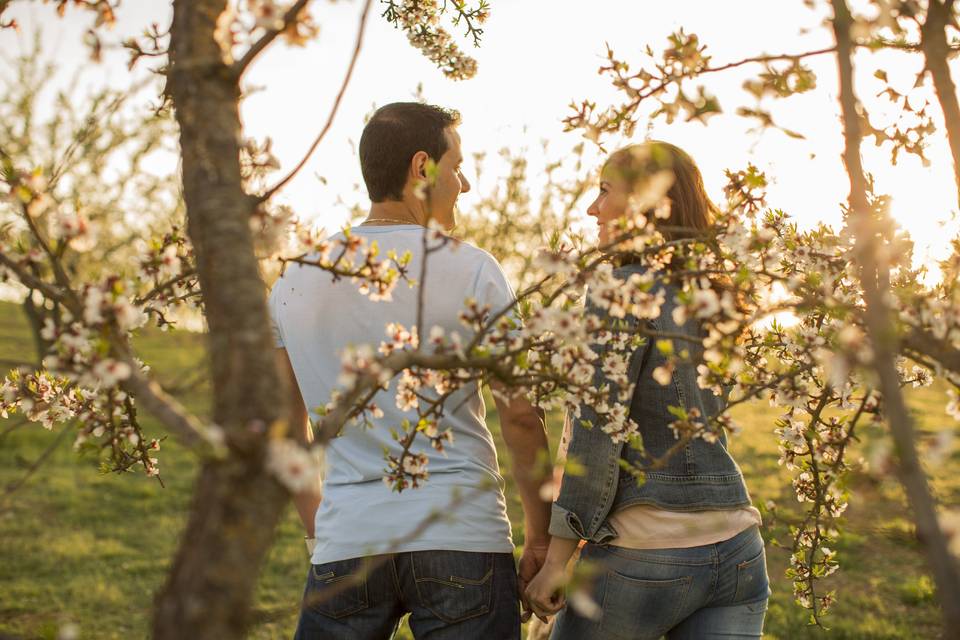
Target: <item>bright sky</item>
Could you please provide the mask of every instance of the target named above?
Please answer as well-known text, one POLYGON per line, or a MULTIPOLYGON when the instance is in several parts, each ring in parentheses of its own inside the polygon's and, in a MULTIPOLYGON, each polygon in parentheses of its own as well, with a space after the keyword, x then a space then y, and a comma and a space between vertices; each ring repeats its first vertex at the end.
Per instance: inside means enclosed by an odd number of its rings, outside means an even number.
MULTIPOLYGON (((831 33, 821 25, 825 14, 811 11, 799 0, 674 0, 670 2, 598 0, 553 0, 549 2, 494 0, 480 50, 472 50, 479 63, 478 77, 465 82, 449 81, 405 41, 405 36, 377 15, 371 15, 361 56, 335 124, 307 167, 282 195, 302 215, 342 224, 346 209, 336 201, 366 202, 354 149, 366 115, 376 105, 412 98, 419 83, 428 101, 459 109, 463 117, 461 134, 468 163, 472 152, 486 151, 491 158, 502 147, 529 151, 532 175, 541 159, 540 142, 548 139, 552 157, 559 157, 580 140, 578 133, 563 133, 560 120, 568 114, 571 100, 591 99, 604 107, 617 97, 597 72, 608 42, 621 57, 639 64, 645 44, 660 50, 671 32, 680 27, 698 34, 718 64, 764 53, 795 53, 832 45, 831 33)), ((848 185, 840 157, 842 147, 833 58, 824 56, 808 61, 820 78, 817 90, 772 105, 777 123, 806 135, 806 140, 794 140, 777 131, 750 133, 751 123, 732 114, 738 106, 755 104, 740 86, 756 65, 709 77, 709 86, 728 113, 710 119, 708 125, 658 122, 650 128, 650 136, 683 146, 699 163, 712 196, 720 199, 724 168, 742 168, 751 160, 774 178, 768 203, 792 214, 805 228, 821 220, 837 225, 848 185)), ((316 0, 312 11, 322 30, 317 41, 301 49, 280 44, 269 49, 248 73, 247 84, 266 88, 245 99, 242 110, 247 136, 273 138, 274 151, 286 169, 300 159, 326 118, 349 61, 361 7, 359 0, 332 2, 316 0)), ((892 168, 888 149, 864 145, 865 165, 875 174, 880 190, 894 196, 894 217, 915 236, 921 259, 943 255, 949 237, 957 232, 956 209, 956 193, 945 136, 941 134, 929 146, 930 167, 908 155, 892 168)), ((87 67, 87 80, 122 86, 127 81, 124 52, 109 53, 105 65, 91 66, 80 43, 92 16, 72 9, 59 21, 48 4, 17 2, 8 13, 23 25, 22 33, 0 32, 0 51, 15 52, 29 45, 34 27, 43 25, 45 47, 61 61, 65 78, 80 66, 87 67)), ((881 101, 873 100, 881 85, 871 74, 882 60, 891 80, 901 91, 911 87, 922 62, 918 57, 886 52, 883 56, 858 55, 858 91, 875 117, 884 115, 881 101)), ((117 41, 141 30, 151 22, 169 23, 168 3, 127 1, 118 12, 119 26, 106 36, 117 41)), ((495 175, 488 169, 477 191, 491 188, 495 175)), ((460 205, 467 208, 474 194, 466 194, 460 205)), ((954 77, 960 77, 960 65, 954 63, 954 77)))

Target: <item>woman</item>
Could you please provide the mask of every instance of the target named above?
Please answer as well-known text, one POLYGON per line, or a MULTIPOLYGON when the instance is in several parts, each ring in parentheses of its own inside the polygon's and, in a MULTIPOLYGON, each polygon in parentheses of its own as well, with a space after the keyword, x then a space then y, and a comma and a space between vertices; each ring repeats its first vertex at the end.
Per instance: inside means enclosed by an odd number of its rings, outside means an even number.
MULTIPOLYGON (((555 640, 603 638, 697 638, 760 637, 769 591, 759 513, 752 505, 741 472, 728 453, 723 435, 714 444, 696 437, 640 483, 626 468, 640 468, 665 454, 678 440, 669 425, 676 420, 669 407, 695 408, 706 418, 722 412, 723 400, 697 384, 696 362, 678 364, 664 385, 662 372, 655 381, 652 373, 666 361, 651 339, 632 357, 635 387, 629 415, 639 425, 645 451, 614 442, 602 429, 584 427, 596 423, 596 415, 589 406, 581 407, 581 418, 572 421, 569 456, 585 467, 584 473, 565 475, 554 508, 549 532, 553 536, 544 566, 525 592, 537 614, 548 615, 560 611, 551 637, 555 640), (560 589, 567 579, 567 565, 581 540, 586 540, 578 562, 595 570, 586 599, 578 596, 581 606, 565 608, 560 589)), ((607 246, 617 233, 616 222, 626 215, 632 198, 670 171, 673 175, 669 189, 670 213, 666 219, 650 215, 667 241, 696 235, 712 225, 717 210, 705 193, 700 172, 690 157, 678 148, 660 141, 627 147, 611 155, 600 173, 600 192, 587 212, 599 222, 601 246, 607 246)), ((679 325, 675 319, 677 285, 661 280, 658 285, 665 288, 665 301, 657 318, 647 321, 653 331, 701 338, 700 328, 693 319, 679 325)), ((621 263, 615 272, 620 279, 644 270, 642 265, 621 263)), ((698 341, 686 342, 696 361, 698 341)), ((612 380, 600 379, 596 382, 616 387, 612 380)), ((635 326, 642 321, 628 316, 627 321, 635 326)))

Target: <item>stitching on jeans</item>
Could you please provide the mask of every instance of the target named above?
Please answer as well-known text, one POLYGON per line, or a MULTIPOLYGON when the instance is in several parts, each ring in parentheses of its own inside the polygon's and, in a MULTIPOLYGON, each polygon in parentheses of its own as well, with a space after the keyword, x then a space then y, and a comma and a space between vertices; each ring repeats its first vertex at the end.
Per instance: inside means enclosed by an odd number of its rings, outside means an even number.
POLYGON ((697 560, 680 558, 675 556, 655 556, 642 553, 637 550, 631 550, 618 551, 617 548, 611 545, 596 545, 596 546, 605 548, 607 552, 627 559, 648 562, 655 564, 686 566, 706 566, 714 563, 714 559, 697 560), (623 552, 628 551, 631 553, 623 552))
MULTIPOLYGON (((327 599, 309 607, 313 611, 328 618, 339 619, 354 614, 369 607, 369 601, 368 586, 365 577, 362 582, 355 585, 357 602, 352 607, 339 611, 323 610, 325 603, 328 607, 333 599, 327 599)), ((324 583, 328 585, 343 579, 352 577, 357 574, 349 574, 324 583)), ((341 593, 346 593, 347 589, 341 593)))
MULTIPOLYGON (((611 590, 610 587, 611 578, 617 578, 627 583, 646 583, 647 586, 658 588, 671 588, 676 584, 683 583, 683 591, 681 597, 677 598, 671 618, 677 618, 687 600, 693 580, 692 576, 684 576, 675 579, 661 580, 649 580, 632 578, 618 573, 613 570, 607 570, 604 576, 604 594, 601 608, 606 610, 607 599, 611 590)), ((664 632, 668 630, 680 620, 673 620, 671 625, 664 629, 664 632)), ((601 618, 600 625, 602 630, 604 627, 604 620, 601 618)))
POLYGON ((396 564, 397 558, 397 554, 391 554, 390 561, 391 573, 398 598, 403 600, 403 590, 401 586, 396 564))
POLYGON ((719 552, 714 548, 712 552, 715 556, 715 560, 712 569, 712 582, 710 590, 711 594, 712 594, 708 602, 716 598, 719 585, 720 561, 719 552))
POLYGON ((744 576, 744 572, 743 570, 749 567, 756 566, 758 560, 765 560, 765 551, 762 547, 757 555, 750 559, 737 564, 736 585, 734 596, 734 601, 738 602, 741 596, 741 587, 745 589, 749 586, 745 583, 741 584, 741 580, 744 576))
MULTIPOLYGON (((746 536, 742 543, 733 549, 722 554, 724 558, 729 558, 736 554, 746 547, 750 543, 754 542, 754 536, 746 536)), ((745 529, 734 536, 734 538, 744 533, 756 528, 759 536, 759 527, 756 525, 752 525, 747 529, 745 529)), ((761 549, 765 547, 761 536, 760 540, 761 544, 761 549)), ((723 544, 721 541, 718 545, 723 544)), ((732 538, 727 541, 734 539, 732 538)))
MULTIPOLYGON (((439 619, 449 624, 454 624, 489 613, 491 609, 491 603, 493 599, 494 584, 490 585, 486 604, 476 610, 457 618, 444 615, 427 604, 420 587, 421 582, 433 582, 462 589, 465 588, 463 584, 449 583, 442 579, 428 578, 418 578, 416 568, 416 564, 411 554, 411 571, 414 578, 414 585, 420 605, 439 619)), ((493 576, 497 558, 494 553, 482 553, 490 559, 491 568, 487 576, 493 576)), ((480 584, 475 586, 481 587, 484 585, 480 584)), ((463 552, 467 553, 477 553, 475 552, 463 552)))
POLYGON ((492 577, 494 571, 494 567, 493 564, 487 574, 481 578, 476 580, 454 576, 452 574, 449 578, 451 582, 467 585, 479 585, 483 584, 492 577))

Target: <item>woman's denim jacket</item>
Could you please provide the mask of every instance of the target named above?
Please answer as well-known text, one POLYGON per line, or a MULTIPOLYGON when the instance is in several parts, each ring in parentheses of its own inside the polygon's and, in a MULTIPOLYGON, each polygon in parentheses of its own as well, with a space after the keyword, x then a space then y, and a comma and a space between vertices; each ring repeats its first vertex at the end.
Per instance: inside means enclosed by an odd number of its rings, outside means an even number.
MULTIPOLYGON (((633 474, 621 468, 621 458, 638 468, 663 455, 677 440, 669 424, 676 420, 667 407, 697 408, 705 418, 717 415, 724 408, 724 400, 709 390, 700 389, 697 383, 696 360, 703 347, 699 342, 674 340, 675 350, 689 349, 693 362, 678 363, 669 385, 663 386, 653 379, 652 372, 667 360, 654 345, 655 339, 649 339, 631 355, 628 376, 635 384, 629 415, 639 426, 645 453, 615 441, 599 427, 596 413, 587 405, 581 406, 580 417, 573 420, 568 459, 579 462, 581 473, 564 473, 559 495, 552 508, 550 534, 565 538, 578 538, 602 544, 616 537, 617 533, 607 522, 608 515, 627 506, 645 504, 673 511, 695 511, 737 508, 751 503, 740 469, 728 453, 724 434, 714 444, 696 437, 657 470, 644 473, 645 480, 639 482, 633 474)), ((625 320, 629 330, 644 321, 656 332, 688 335, 700 339, 700 330, 694 319, 678 326, 673 319, 677 287, 660 283, 666 294, 658 319, 642 320, 629 315, 625 320)), ((621 280, 644 270, 640 265, 629 265, 614 271, 621 280)), ((614 394, 619 388, 597 368, 594 381, 596 385, 609 384, 614 394)), ((587 312, 604 316, 605 312, 590 304, 588 299, 587 312)), ((603 347, 594 346, 601 358, 603 347)))

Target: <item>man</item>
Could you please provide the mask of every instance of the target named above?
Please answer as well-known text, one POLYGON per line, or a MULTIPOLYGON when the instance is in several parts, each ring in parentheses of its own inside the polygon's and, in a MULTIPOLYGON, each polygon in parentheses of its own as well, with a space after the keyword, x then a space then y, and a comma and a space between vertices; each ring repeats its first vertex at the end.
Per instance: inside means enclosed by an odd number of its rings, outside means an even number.
MULTIPOLYGON (((495 446, 484 421, 485 410, 478 385, 471 382, 445 400, 440 430, 452 429, 453 441, 440 456, 420 435, 411 451, 429 455, 429 479, 419 487, 396 493, 382 481, 386 465, 384 452, 398 457, 403 447, 389 434, 407 419, 416 424, 417 413, 395 407, 396 380, 373 400, 384 414, 367 426, 347 425, 328 445, 322 503, 305 492, 294 500, 310 535, 317 538, 296 638, 356 639, 389 637, 405 612, 416 638, 501 639, 520 638, 518 594, 539 568, 548 539, 549 505, 538 496, 544 477, 536 471, 548 460, 543 413, 522 399, 497 402, 504 439, 511 454, 513 472, 525 511, 526 539, 518 580, 495 446), (424 529, 420 526, 437 512, 448 512, 424 529)), ((400 282, 389 301, 373 302, 359 292, 357 285, 311 266, 292 266, 276 284, 269 299, 282 370, 295 379, 292 395, 296 424, 307 425, 307 407, 323 406, 337 387, 343 347, 383 342, 387 323, 416 327, 420 308, 424 334, 435 326, 466 334, 458 316, 470 296, 495 311, 515 304, 514 295, 494 257, 476 247, 447 237, 438 242, 427 228, 431 221, 452 230, 457 197, 471 188, 460 169, 462 161, 457 113, 419 103, 394 103, 378 109, 365 127, 359 145, 362 173, 372 204, 367 219, 350 233, 376 242, 383 256, 390 249, 414 255, 408 271, 419 281, 422 261, 427 260, 425 278, 412 288, 400 282), (424 256, 424 233, 431 248, 424 256), (425 183, 429 183, 429 197, 422 196, 425 183)))

